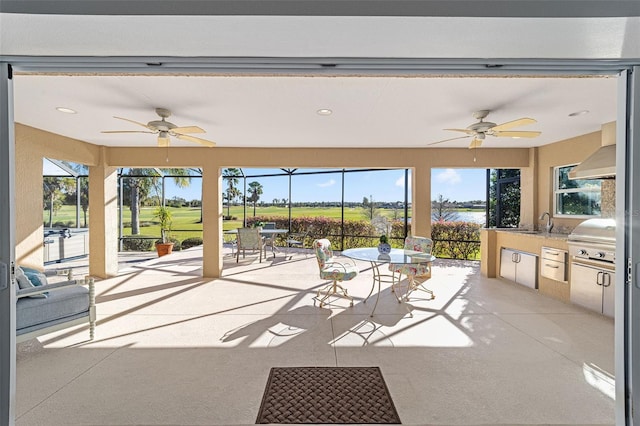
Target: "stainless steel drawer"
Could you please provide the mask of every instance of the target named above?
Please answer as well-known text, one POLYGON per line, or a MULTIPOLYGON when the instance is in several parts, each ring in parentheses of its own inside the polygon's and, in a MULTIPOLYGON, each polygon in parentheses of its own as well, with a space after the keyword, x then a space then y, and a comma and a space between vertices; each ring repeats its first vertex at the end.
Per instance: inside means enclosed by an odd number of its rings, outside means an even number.
POLYGON ((558 281, 567 282, 567 259, 568 255, 567 251, 546 247, 542 247, 540 270, 541 276, 558 281))
POLYGON ((541 251, 541 255, 542 259, 544 259, 566 263, 567 261, 568 253, 567 251, 554 248, 546 247, 542 247, 541 251))

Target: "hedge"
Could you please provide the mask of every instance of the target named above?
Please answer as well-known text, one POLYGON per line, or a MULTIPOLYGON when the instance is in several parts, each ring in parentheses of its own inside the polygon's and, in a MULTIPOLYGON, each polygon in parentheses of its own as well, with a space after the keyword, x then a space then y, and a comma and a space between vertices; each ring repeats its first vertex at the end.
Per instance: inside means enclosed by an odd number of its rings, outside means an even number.
POLYGON ((181 246, 182 249, 187 249, 193 247, 198 246, 203 244, 203 239, 200 237, 192 237, 186 239, 182 241, 181 246))
POLYGON ((439 221, 432 223, 432 228, 431 237, 434 243, 432 253, 437 257, 456 259, 476 259, 480 251, 480 234, 481 224, 471 222, 453 221, 439 221))

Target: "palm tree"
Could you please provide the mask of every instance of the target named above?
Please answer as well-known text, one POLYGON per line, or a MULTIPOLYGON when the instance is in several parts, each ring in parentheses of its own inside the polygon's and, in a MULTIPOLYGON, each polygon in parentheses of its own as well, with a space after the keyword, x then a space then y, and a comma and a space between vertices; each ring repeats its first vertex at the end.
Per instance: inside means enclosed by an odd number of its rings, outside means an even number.
MULTIPOLYGON (((131 177, 127 179, 128 184, 130 191, 131 227, 131 235, 140 235, 140 222, 139 218, 141 201, 148 197, 152 189, 158 190, 158 186, 161 181, 161 178, 155 169, 144 169, 132 168, 127 172, 131 177)), ((171 168, 169 169, 162 169, 166 174, 173 175, 172 179, 178 188, 183 188, 190 185, 191 179, 187 169, 179 168, 171 168)))
POLYGON ((254 204, 253 205, 253 215, 255 218, 256 214, 256 204, 259 199, 260 199, 260 195, 263 193, 263 189, 262 185, 258 182, 254 181, 248 184, 250 196, 246 199, 254 204))
POLYGON ((230 218, 230 205, 237 197, 241 195, 240 191, 237 187, 239 180, 238 178, 242 176, 240 169, 236 168, 228 168, 223 170, 223 176, 227 181, 227 185, 228 185, 225 197, 227 201, 227 217, 230 218))

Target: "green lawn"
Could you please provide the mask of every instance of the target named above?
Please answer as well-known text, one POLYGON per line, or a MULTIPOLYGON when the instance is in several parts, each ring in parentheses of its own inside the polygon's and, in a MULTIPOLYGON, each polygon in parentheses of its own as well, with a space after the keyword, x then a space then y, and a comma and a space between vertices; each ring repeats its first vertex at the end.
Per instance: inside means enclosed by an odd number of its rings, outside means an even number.
MULTIPOLYGON (((200 221, 200 208, 194 208, 184 207, 180 208, 170 207, 173 222, 172 231, 175 237, 180 240, 191 237, 202 237, 202 225, 200 221)), ((157 220, 153 216, 156 207, 142 207, 140 212, 141 236, 146 237, 160 237, 160 230, 157 220)), ((332 218, 342 218, 342 211, 340 207, 301 207, 292 209, 292 217, 315 217, 322 216, 332 218)), ((75 223, 75 205, 65 205, 54 215, 53 222, 75 223)), ((243 206, 231 206, 230 213, 232 217, 237 217, 237 220, 223 221, 223 230, 235 229, 242 226, 243 206)), ((288 208, 271 206, 265 207, 258 207, 256 209, 256 216, 275 216, 288 217, 288 208)), ((346 220, 355 220, 365 218, 361 208, 344 208, 344 215, 346 220)), ((125 207, 123 213, 124 235, 131 235, 131 213, 129 208, 125 207)), ((394 212, 390 210, 380 209, 384 215, 391 218, 394 212)), ((253 207, 247 206, 247 218, 253 217, 253 207)), ((43 213, 43 222, 48 223, 48 210, 43 213)), ((227 216, 227 209, 223 208, 223 214, 227 216)), ((83 219, 81 213, 81 224, 83 219)))

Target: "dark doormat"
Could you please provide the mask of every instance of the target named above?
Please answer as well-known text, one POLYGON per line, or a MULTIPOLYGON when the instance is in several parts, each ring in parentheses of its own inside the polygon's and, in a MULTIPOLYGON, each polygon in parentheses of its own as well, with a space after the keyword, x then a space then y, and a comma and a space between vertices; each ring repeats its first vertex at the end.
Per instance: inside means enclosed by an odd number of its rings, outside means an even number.
POLYGON ((385 382, 378 367, 287 367, 279 368, 275 367, 271 370, 256 422, 258 424, 270 423, 293 424, 396 424, 401 423, 385 382))

